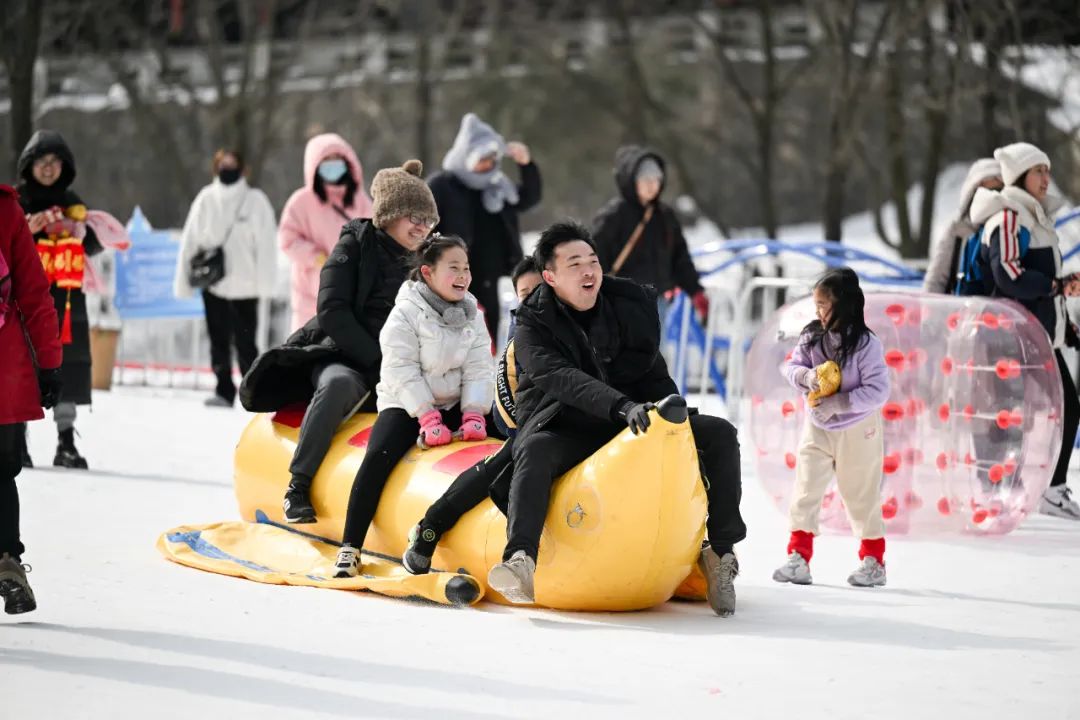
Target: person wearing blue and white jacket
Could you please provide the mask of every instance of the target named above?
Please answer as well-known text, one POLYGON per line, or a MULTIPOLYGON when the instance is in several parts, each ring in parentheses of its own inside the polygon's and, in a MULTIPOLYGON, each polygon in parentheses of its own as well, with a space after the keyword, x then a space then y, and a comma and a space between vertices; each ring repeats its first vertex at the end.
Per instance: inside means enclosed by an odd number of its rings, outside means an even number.
POLYGON ((1054 348, 1064 396, 1063 441, 1051 484, 1040 501, 1039 512, 1080 521, 1080 505, 1071 499, 1066 477, 1080 418, 1080 398, 1060 349, 1067 344, 1073 346, 1080 344, 1067 314, 1065 296, 1080 295, 1080 283, 1062 276, 1059 242, 1051 214, 1061 206, 1060 199, 1049 195, 1051 161, 1044 152, 1032 144, 1021 142, 998 148, 993 154, 1001 166, 1005 188, 999 193, 980 187, 972 201, 971 218, 986 218, 980 258, 992 274, 995 295, 1016 300, 1031 312, 1045 328, 1054 348))

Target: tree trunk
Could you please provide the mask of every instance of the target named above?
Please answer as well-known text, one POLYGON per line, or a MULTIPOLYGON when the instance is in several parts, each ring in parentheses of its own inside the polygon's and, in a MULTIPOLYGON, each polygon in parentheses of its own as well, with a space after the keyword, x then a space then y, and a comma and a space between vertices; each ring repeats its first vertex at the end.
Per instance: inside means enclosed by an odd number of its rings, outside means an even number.
POLYGON ((842 225, 844 205, 847 164, 841 156, 843 141, 840 117, 838 112, 834 112, 830 120, 827 165, 823 211, 823 223, 824 239, 828 241, 840 242, 842 238, 842 225))
POLYGON ((10 0, 1 24, 4 40, 3 60, 9 79, 11 106, 10 114, 11 132, 11 146, 15 163, 33 133, 33 100, 34 70, 39 48, 43 11, 47 0, 10 0))
MULTIPOLYGON (((886 72, 885 95, 885 131, 886 149, 889 160, 889 176, 890 198, 893 202, 898 223, 900 252, 905 258, 913 243, 912 232, 907 197, 909 182, 907 166, 903 87, 903 64, 905 60, 898 44, 888 61, 886 72)), ((872 168, 867 168, 867 172, 873 172, 872 168)))

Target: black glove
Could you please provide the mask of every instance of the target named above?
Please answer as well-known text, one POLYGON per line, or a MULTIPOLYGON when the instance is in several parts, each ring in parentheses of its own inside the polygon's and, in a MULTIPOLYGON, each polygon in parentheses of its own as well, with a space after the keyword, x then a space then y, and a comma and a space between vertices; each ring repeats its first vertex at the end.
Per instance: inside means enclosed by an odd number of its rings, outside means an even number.
POLYGON ((52 369, 38 369, 38 381, 41 399, 41 406, 47 410, 53 407, 60 401, 63 384, 60 367, 52 369))
POLYGON ((653 403, 637 403, 627 400, 620 407, 618 413, 620 418, 626 422, 628 426, 635 435, 645 433, 650 425, 651 422, 648 415, 649 411, 655 407, 653 403))

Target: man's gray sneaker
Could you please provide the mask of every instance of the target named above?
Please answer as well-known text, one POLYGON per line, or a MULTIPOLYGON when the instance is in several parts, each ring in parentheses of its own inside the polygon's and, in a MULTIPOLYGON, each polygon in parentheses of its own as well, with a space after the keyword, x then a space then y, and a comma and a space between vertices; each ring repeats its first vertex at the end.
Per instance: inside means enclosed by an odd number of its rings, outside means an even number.
POLYGON ((852 586, 861 587, 867 587, 884 586, 886 583, 886 574, 885 567, 875 558, 871 556, 866 556, 862 561, 861 565, 849 576, 848 581, 852 586))
POLYGON ((784 565, 774 571, 773 576, 774 581, 785 583, 791 583, 801 585, 808 585, 812 584, 812 578, 808 564, 802 555, 796 551, 792 551, 784 565))
POLYGON ((4 609, 7 614, 20 614, 36 610, 36 599, 26 577, 26 573, 31 567, 22 564, 20 559, 5 553, 0 557, 0 595, 4 600, 4 609))
POLYGON ((510 559, 492 567, 488 576, 488 585, 512 603, 519 604, 531 604, 535 602, 534 585, 535 561, 522 550, 517 550, 510 559))
POLYGON ((1038 509, 1041 514, 1080 521, 1080 505, 1075 501, 1071 499, 1071 489, 1063 484, 1056 486, 1051 486, 1044 492, 1040 500, 1038 509))
POLYGON ((711 607, 716 614, 722 617, 726 617, 735 614, 736 598, 733 581, 739 570, 738 560, 733 553, 726 553, 722 556, 717 555, 713 549, 709 546, 702 548, 699 558, 699 568, 705 577, 707 586, 707 597, 711 607))

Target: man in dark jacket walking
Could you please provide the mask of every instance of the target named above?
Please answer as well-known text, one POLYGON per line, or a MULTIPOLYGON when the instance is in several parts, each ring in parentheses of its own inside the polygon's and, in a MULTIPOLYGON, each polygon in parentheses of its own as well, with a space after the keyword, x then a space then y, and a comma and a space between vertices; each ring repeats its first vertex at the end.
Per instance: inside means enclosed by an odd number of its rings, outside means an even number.
MULTIPOLYGON (((628 425, 635 434, 648 431, 651 403, 678 392, 659 350, 659 326, 654 292, 632 281, 603 275, 588 230, 573 223, 558 223, 543 232, 534 253, 545 281, 516 312, 515 349, 522 371, 516 399, 517 434, 513 447, 514 466, 508 501, 508 538, 503 562, 490 570, 488 584, 514 602, 533 602, 533 574, 553 481, 595 452, 628 425)), ((735 607, 734 578, 739 568, 732 546, 746 537, 746 528, 739 511, 741 496, 740 459, 736 429, 723 419, 695 413, 689 420, 701 461, 709 508, 707 527, 710 545, 702 550, 700 563, 707 579, 710 604, 718 615, 732 615, 735 607)))
POLYGON ((341 422, 366 404, 374 410, 373 391, 378 382, 382 356, 378 338, 408 272, 408 253, 427 237, 439 218, 432 194, 421 177, 422 163, 412 159, 399 168, 379 170, 372 182, 373 207, 371 220, 352 220, 343 227, 340 239, 321 270, 316 315, 281 346, 260 356, 245 377, 239 394, 244 408, 253 412, 270 412, 289 404, 311 400, 301 424, 299 438, 290 467, 291 479, 283 503, 287 523, 314 523, 317 515, 309 497, 312 481, 341 422))
POLYGON ((654 286, 661 295, 677 288, 691 296, 695 308, 704 321, 708 311, 708 300, 691 257, 679 222, 672 208, 660 199, 666 180, 666 167, 662 157, 650 149, 634 145, 622 147, 616 152, 614 174, 619 195, 609 201, 599 212, 593 222, 593 236, 602 267, 605 272, 654 286))
POLYGON ((498 341, 499 310, 498 279, 509 274, 522 257, 518 214, 538 204, 541 197, 541 180, 538 168, 532 161, 529 149, 520 142, 505 143, 501 136, 474 114, 464 115, 456 140, 443 159, 443 169, 428 180, 441 217, 437 232, 461 236, 469 246, 469 258, 473 279, 470 290, 484 309, 486 322, 492 339, 498 341), (520 168, 521 184, 516 186, 498 167, 503 155, 509 155, 520 168))

